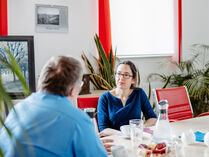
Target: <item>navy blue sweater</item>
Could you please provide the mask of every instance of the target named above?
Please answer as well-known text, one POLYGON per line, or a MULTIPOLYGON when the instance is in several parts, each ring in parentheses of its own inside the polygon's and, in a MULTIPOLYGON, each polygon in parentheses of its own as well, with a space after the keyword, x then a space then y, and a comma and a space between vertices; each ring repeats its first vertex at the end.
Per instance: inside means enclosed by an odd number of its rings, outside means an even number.
POLYGON ((141 110, 146 120, 150 118, 156 118, 156 116, 145 93, 142 88, 135 88, 131 94, 128 97, 124 107, 122 101, 118 98, 114 96, 108 91, 101 95, 99 99, 98 106, 98 115, 97 113, 98 119, 98 123, 100 131, 101 131, 107 128, 110 128, 119 130, 120 126, 129 124, 129 120, 132 119, 141 119, 141 110))

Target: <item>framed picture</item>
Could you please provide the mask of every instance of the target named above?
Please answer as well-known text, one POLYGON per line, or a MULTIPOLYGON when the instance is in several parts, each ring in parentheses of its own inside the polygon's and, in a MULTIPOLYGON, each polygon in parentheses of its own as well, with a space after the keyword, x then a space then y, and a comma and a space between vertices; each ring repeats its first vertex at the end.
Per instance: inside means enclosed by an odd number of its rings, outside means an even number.
POLYGON ((42 5, 38 4, 36 6, 35 16, 36 24, 36 32, 68 32, 68 7, 66 6, 47 5, 42 5))
MULTIPOLYGON (((5 53, 5 48, 10 50, 20 67, 25 78, 29 86, 32 91, 35 91, 35 78, 34 57, 34 41, 33 36, 0 36, 0 55, 7 60, 8 56, 6 52, 5 53)), ((18 98, 23 97, 23 90, 19 80, 17 80, 16 76, 12 73, 13 72, 2 65, 0 65, 2 81, 5 88, 12 98, 18 98)))

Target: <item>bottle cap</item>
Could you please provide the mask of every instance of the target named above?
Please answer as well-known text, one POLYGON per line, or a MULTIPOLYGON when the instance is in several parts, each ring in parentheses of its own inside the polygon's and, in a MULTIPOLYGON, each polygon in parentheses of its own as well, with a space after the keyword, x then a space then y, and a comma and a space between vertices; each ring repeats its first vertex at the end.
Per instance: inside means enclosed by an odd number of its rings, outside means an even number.
POLYGON ((168 101, 166 100, 161 100, 159 103, 159 105, 164 105, 168 103, 168 101))
POLYGON ((96 109, 94 108, 84 108, 84 112, 85 112, 91 117, 89 118, 94 118, 95 116, 96 109))
POLYGON ((166 113, 166 111, 168 107, 168 101, 166 100, 161 100, 159 103, 159 108, 161 112, 162 113, 166 113))

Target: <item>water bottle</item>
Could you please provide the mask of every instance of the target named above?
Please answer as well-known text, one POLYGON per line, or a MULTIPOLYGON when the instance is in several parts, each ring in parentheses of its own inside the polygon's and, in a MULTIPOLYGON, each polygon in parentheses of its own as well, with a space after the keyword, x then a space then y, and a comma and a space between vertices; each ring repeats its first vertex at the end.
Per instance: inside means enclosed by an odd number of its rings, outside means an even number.
POLYGON ((84 112, 86 112, 89 116, 90 117, 93 124, 94 124, 95 132, 98 133, 98 128, 97 123, 95 117, 96 111, 95 113, 96 109, 94 108, 84 108, 84 112))
POLYGON ((163 100, 161 101, 160 101, 158 105, 159 109, 159 114, 154 131, 153 136, 153 141, 156 143, 166 142, 167 143, 171 142, 172 138, 172 132, 168 118, 168 112, 167 114, 168 106, 167 100, 163 100))

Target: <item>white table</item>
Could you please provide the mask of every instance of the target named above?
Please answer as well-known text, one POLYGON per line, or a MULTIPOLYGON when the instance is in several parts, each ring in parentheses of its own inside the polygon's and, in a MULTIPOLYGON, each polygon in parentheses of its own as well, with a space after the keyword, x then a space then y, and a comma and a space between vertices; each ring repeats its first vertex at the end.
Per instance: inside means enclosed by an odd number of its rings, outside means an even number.
MULTIPOLYGON (((170 123, 172 128, 173 134, 177 136, 181 135, 181 133, 187 130, 192 129, 195 133, 195 131, 199 131, 204 132, 204 133, 209 132, 209 116, 206 116, 202 117, 184 120, 176 122, 170 123)), ((179 144, 178 157, 209 157, 209 147, 208 147, 202 142, 196 142, 195 144, 189 145, 183 145, 179 139, 179 144)), ((105 137, 108 138, 114 139, 114 144, 117 145, 122 145, 128 150, 129 154, 130 154, 135 157, 133 154, 133 150, 132 145, 130 140, 118 135, 112 135, 114 136, 105 137)), ((151 140, 151 138, 144 137, 143 139, 143 143, 149 143, 151 140)))

